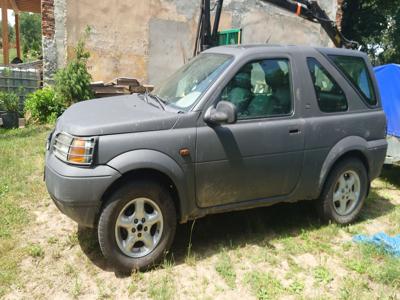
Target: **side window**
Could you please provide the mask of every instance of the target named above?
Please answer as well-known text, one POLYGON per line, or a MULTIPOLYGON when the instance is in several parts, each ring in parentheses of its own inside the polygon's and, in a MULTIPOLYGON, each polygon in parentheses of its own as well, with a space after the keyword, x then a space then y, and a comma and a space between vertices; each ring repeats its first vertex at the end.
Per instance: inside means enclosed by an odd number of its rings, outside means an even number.
POLYGON ((376 105, 377 101, 369 72, 365 63, 364 59, 360 57, 347 56, 329 55, 330 58, 334 63, 344 74, 352 83, 362 95, 369 105, 376 105))
POLYGON ((245 64, 228 84, 223 91, 221 95, 221 100, 229 101, 236 105, 239 119, 245 119, 285 115, 290 113, 292 109, 292 103, 289 61, 286 59, 267 59, 245 64))
POLYGON ((346 111, 348 108, 347 100, 345 95, 343 91, 333 78, 317 60, 313 58, 308 58, 307 62, 315 90, 316 96, 320 110, 327 113, 336 112, 346 111))

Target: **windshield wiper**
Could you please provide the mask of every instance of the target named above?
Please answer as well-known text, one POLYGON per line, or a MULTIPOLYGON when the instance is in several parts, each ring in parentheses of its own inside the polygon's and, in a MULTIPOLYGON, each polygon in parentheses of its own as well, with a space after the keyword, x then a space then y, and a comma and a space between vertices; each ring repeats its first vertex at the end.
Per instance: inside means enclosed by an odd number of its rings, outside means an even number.
POLYGON ((148 103, 148 97, 150 96, 151 98, 156 100, 159 105, 161 109, 165 110, 165 108, 166 104, 164 100, 163 100, 158 96, 154 94, 148 93, 148 92, 147 90, 145 94, 146 100, 148 103))

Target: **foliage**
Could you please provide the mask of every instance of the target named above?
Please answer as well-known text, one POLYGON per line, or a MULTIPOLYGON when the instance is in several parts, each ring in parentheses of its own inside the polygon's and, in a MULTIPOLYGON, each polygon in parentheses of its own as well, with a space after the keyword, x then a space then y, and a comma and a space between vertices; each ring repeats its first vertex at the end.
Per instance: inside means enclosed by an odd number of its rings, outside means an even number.
MULTIPOLYGON (((15 31, 13 26, 9 23, 8 26, 8 34, 9 42, 15 42, 15 31)), ((2 37, 2 26, 0 26, 0 37, 2 37)), ((2 40, 0 43, 2 47, 2 40)))
POLYGON ((41 18, 40 14, 36 14, 24 12, 20 14, 20 22, 21 40, 23 51, 24 57, 27 58, 35 57, 36 58, 40 56, 42 51, 42 47, 41 24, 41 18))
POLYGON ((55 80, 55 87, 57 95, 61 97, 66 102, 67 106, 80 101, 91 99, 93 97, 93 93, 90 84, 92 78, 88 71, 87 64, 90 54, 85 48, 86 40, 90 33, 90 28, 88 27, 85 32, 84 36, 79 41, 74 51, 74 56, 72 60, 68 62, 67 66, 56 73, 55 80))
POLYGON ((28 122, 33 123, 45 124, 46 123, 54 123, 59 115, 66 109, 65 104, 61 101, 59 97, 56 97, 55 90, 51 87, 46 87, 28 95, 25 102, 25 114, 28 122))
POLYGON ((385 0, 344 0, 343 7, 342 32, 348 38, 359 42, 363 47, 363 51, 366 51, 375 65, 390 63, 400 63, 400 0, 387 1, 385 0))
POLYGON ((14 112, 18 112, 19 108, 19 97, 13 92, 0 92, 0 110, 4 109, 5 111, 14 112))

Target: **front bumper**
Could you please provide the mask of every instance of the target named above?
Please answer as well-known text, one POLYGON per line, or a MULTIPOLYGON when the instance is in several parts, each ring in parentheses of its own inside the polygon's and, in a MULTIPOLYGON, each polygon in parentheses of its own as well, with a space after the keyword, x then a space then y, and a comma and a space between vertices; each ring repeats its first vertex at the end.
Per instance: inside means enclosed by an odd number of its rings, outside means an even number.
POLYGON ((94 167, 81 167, 69 165, 61 161, 51 153, 46 152, 45 180, 47 189, 51 197, 60 211, 81 225, 89 227, 95 227, 101 206, 101 198, 109 186, 122 175, 119 172, 106 165, 102 165, 94 167))

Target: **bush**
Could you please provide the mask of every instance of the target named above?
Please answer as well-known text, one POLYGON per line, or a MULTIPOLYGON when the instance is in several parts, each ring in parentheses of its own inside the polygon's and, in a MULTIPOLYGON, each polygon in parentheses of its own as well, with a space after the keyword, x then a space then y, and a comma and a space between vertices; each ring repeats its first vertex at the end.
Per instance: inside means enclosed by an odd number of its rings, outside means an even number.
POLYGON ((25 117, 29 123, 37 123, 41 124, 48 123, 54 123, 58 117, 62 114, 66 107, 59 97, 56 97, 56 93, 52 87, 46 87, 28 95, 25 102, 25 117))
POLYGON ((19 97, 13 92, 0 92, 0 110, 4 110, 8 112, 18 112, 19 110, 19 97))
POLYGON ((79 41, 74 51, 75 56, 66 66, 58 71, 55 76, 55 89, 57 94, 68 106, 80 101, 87 100, 93 98, 93 92, 90 86, 92 78, 87 69, 87 62, 91 54, 85 49, 85 43, 86 39, 90 33, 90 28, 88 27, 85 32, 85 34, 79 41))

